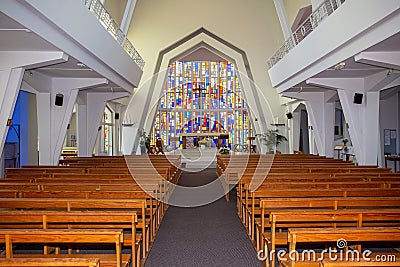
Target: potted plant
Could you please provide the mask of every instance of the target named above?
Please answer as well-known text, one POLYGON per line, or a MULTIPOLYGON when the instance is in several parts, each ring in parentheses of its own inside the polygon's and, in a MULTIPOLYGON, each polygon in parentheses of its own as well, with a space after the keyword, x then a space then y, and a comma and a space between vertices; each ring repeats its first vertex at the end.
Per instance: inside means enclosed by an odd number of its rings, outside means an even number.
POLYGON ((344 152, 347 152, 347 148, 348 149, 346 145, 348 142, 348 138, 347 140, 346 138, 342 140, 343 144, 343 148, 344 152))
POLYGON ((230 149, 227 147, 221 147, 219 150, 219 154, 229 154, 230 153, 230 149))
POLYGON ((266 153, 273 153, 273 155, 276 151, 276 149, 282 142, 287 141, 287 138, 279 133, 279 130, 277 129, 274 130, 270 129, 271 130, 267 130, 267 132, 260 134, 256 134, 260 139, 264 145, 266 145, 268 152, 266 153))

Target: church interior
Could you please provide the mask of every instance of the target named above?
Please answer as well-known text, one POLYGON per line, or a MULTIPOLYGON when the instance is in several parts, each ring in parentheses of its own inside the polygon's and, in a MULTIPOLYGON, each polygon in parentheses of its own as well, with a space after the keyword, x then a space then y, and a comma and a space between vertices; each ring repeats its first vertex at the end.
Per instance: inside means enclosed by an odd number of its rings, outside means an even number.
POLYGON ((400 110, 400 0, 385 0, 385 5, 375 0, 205 0, 200 2, 179 0, 4 0, 0 6, 0 248, 0 266, 269 266, 400 266, 400 110))

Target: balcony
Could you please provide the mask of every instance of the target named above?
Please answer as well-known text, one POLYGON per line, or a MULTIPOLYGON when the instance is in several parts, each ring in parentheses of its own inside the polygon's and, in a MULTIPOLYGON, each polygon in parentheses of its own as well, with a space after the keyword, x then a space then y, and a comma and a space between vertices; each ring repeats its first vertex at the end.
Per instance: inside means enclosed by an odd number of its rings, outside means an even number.
POLYGON ((100 22, 107 30, 111 35, 121 46, 136 63, 142 70, 145 64, 145 62, 138 52, 127 38, 125 34, 121 31, 117 24, 112 17, 104 7, 99 0, 85 0, 85 6, 97 17, 100 22))
MULTIPOLYGON (((334 1, 330 0, 323 3, 294 33, 276 53, 272 56, 268 62, 271 83, 278 93, 282 93, 305 82, 306 80, 319 75, 326 70, 330 70, 336 65, 379 45, 379 51, 398 51, 398 45, 392 45, 392 37, 397 35, 400 30, 400 2, 396 0, 387 0, 383 6, 379 1, 373 0, 334 1)), ((349 73, 347 66, 345 71, 340 73, 349 73)))
POLYGON ((323 20, 329 16, 343 4, 346 0, 326 0, 295 30, 290 38, 285 41, 285 42, 274 54, 267 62, 268 67, 271 68, 278 62, 293 48, 297 45, 313 31, 321 24, 323 20))

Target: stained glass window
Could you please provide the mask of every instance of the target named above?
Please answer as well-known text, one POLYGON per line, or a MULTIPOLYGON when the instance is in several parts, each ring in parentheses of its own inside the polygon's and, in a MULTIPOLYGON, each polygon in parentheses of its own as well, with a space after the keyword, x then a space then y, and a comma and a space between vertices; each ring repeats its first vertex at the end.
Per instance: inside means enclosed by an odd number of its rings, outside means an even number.
POLYGON ((228 133, 229 135, 228 146, 232 146, 236 144, 246 144, 249 133, 250 126, 249 115, 240 84, 236 67, 232 62, 215 62, 205 61, 185 62, 177 61, 170 65, 168 71, 168 78, 164 88, 164 92, 160 99, 159 106, 155 119, 152 138, 161 137, 167 147, 177 147, 183 144, 181 137, 178 145, 176 139, 170 137, 178 137, 183 133, 212 133, 211 137, 216 145, 218 137, 213 133, 228 133))
POLYGON ((112 135, 113 135, 112 131, 113 127, 112 114, 113 114, 111 110, 106 106, 105 110, 103 114, 103 120, 102 124, 103 128, 103 134, 101 138, 103 154, 104 153, 108 155, 112 155, 112 135))

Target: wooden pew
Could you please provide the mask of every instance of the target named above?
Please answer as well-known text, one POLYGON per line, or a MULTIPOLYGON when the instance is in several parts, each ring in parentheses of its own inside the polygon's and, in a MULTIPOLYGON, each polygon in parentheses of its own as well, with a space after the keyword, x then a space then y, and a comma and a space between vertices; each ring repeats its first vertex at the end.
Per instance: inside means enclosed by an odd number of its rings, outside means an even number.
MULTIPOLYGON (((102 260, 104 254, 95 254, 101 260, 99 261, 105 263, 101 266, 115 266, 117 267, 128 266, 130 258, 130 255, 126 254, 122 255, 121 250, 121 245, 123 242, 123 234, 122 230, 107 230, 99 229, 95 230, 91 229, 83 230, 39 230, 35 229, 27 230, 14 230, 0 229, 0 243, 5 244, 6 250, 6 258, 18 257, 20 255, 14 255, 13 250, 13 246, 19 244, 54 244, 58 245, 63 244, 114 244, 116 252, 113 262, 107 265, 107 260, 102 260)), ((75 257, 74 254, 64 254, 67 258, 75 257)), ((84 258, 93 257, 93 255, 85 255, 84 258)), ((52 257, 64 257, 62 256, 49 255, 52 257)), ((104 258, 109 259, 106 255, 104 258)), ((33 253, 30 257, 34 257, 33 253)))
POLYGON ((100 190, 86 191, 80 190, 77 187, 75 192, 72 188, 67 191, 31 191, 22 189, 17 191, 13 190, 0 190, 0 198, 50 198, 57 199, 55 198, 64 199, 141 199, 146 200, 147 207, 148 212, 147 216, 149 221, 149 231, 150 240, 152 241, 160 224, 165 211, 161 204, 165 197, 156 192, 152 197, 142 190, 132 191, 112 191, 100 190))
MULTIPOLYGON (((288 233, 289 251, 295 251, 297 243, 318 243, 336 242, 342 238, 348 242, 354 242, 360 244, 364 242, 400 242, 400 227, 373 227, 357 228, 349 227, 347 228, 289 228, 288 233)), ((297 262, 286 259, 282 259, 280 262, 282 266, 297 266, 297 262)), ((319 263, 302 261, 302 265, 298 265, 303 267, 303 263, 307 263, 307 266, 318 266, 319 263)))
MULTIPOLYGON (((351 226, 355 227, 374 226, 400 226, 400 209, 380 209, 367 208, 363 209, 329 210, 303 209, 303 210, 296 209, 284 210, 275 210, 270 212, 269 220, 270 224, 270 232, 263 232, 262 237, 267 245, 263 245, 265 251, 275 251, 277 245, 287 245, 287 228, 299 227, 347 227, 351 226)), ((274 266, 274 257, 271 261, 271 266, 274 266)))
POLYGON ((368 257, 371 259, 375 259, 373 260, 366 260, 361 258, 360 260, 356 261, 351 260, 349 261, 341 261, 329 259, 325 259, 320 262, 319 265, 321 267, 360 267, 373 266, 377 267, 382 266, 388 267, 393 266, 400 266, 400 260, 396 260, 400 258, 400 257, 399 253, 387 253, 388 255, 382 254, 384 253, 377 254, 379 253, 373 253, 368 257), (379 260, 381 261, 374 260, 378 257, 382 257, 382 255, 386 255, 384 256, 391 258, 390 259, 389 261, 385 261, 379 260), (392 259, 394 259, 397 261, 392 261, 392 259))
MULTIPOLYGON (((132 257, 133 266, 140 267, 140 249, 142 238, 142 234, 137 234, 136 229, 138 220, 136 212, 97 211, 93 212, 87 211, 72 211, 68 212, 62 211, 0 211, 0 229, 24 229, 28 228, 35 229, 101 229, 127 229, 131 233, 124 233, 123 246, 128 246, 132 249, 131 259, 132 257)), ((45 254, 47 254, 47 249, 45 249, 45 254)))
POLYGON ((343 197, 347 198, 356 197, 365 197, 369 196, 374 197, 396 197, 400 195, 400 189, 396 189, 366 188, 346 188, 344 189, 292 189, 288 190, 284 189, 270 189, 258 190, 250 193, 250 200, 247 194, 246 199, 242 208, 243 219, 242 220, 247 228, 250 236, 254 241, 254 230, 256 210, 260 213, 259 204, 260 198, 279 198, 288 197, 294 198, 317 197, 343 197))
POLYGON ((151 226, 149 221, 146 217, 147 204, 145 199, 85 199, 39 198, 28 198, 24 199, 20 198, 0 198, 0 212, 20 210, 41 210, 45 209, 47 211, 65 211, 69 212, 74 211, 125 211, 136 212, 138 219, 137 229, 142 230, 143 248, 143 258, 145 258, 149 249, 150 230, 151 226))
POLYGON ((51 266, 56 267, 100 267, 100 262, 99 258, 52 258, 48 257, 44 258, 34 257, 30 257, 28 258, 12 258, 8 259, 0 258, 0 267, 47 267, 51 266))
MULTIPOLYGON (((319 198, 264 198, 260 200, 260 210, 261 218, 256 221, 257 241, 261 240, 265 232, 265 229, 269 227, 272 229, 275 222, 270 214, 272 212, 281 212, 289 217, 286 212, 291 212, 296 213, 303 212, 311 212, 317 210, 324 209, 329 210, 330 213, 338 210, 347 210, 350 212, 361 209, 367 211, 371 209, 376 209, 378 208, 383 210, 383 212, 391 211, 400 207, 400 197, 375 197, 335 198, 321 197, 319 198)), ((257 242, 257 249, 260 249, 259 243, 257 242)), ((395 218, 397 222, 397 217, 395 217, 395 218)))

